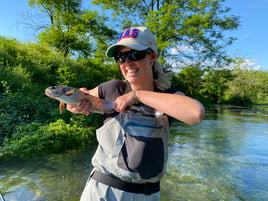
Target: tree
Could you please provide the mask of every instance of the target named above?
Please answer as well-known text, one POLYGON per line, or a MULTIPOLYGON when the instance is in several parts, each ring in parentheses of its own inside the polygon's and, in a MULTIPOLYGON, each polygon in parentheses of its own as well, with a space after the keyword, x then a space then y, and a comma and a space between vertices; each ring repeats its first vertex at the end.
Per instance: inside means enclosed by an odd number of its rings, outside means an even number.
POLYGON ((252 103, 259 104, 263 104, 267 103, 268 97, 268 72, 262 71, 258 71, 251 68, 248 67, 250 67, 252 63, 244 59, 238 58, 234 61, 234 63, 232 71, 232 76, 235 78, 229 82, 228 85, 229 87, 225 94, 227 101, 242 104, 252 103))
POLYGON ((230 82, 233 78, 232 73, 231 75, 231 70, 227 69, 223 69, 219 70, 212 70, 205 73, 203 79, 203 83, 201 91, 200 89, 200 94, 207 98, 213 103, 223 103, 224 99, 224 95, 229 86, 228 87, 229 80, 230 82))
POLYGON ((196 66, 216 68, 224 66, 231 61, 225 51, 225 47, 233 43, 234 37, 226 38, 222 32, 236 29, 239 24, 238 16, 228 15, 230 9, 223 6, 224 0, 134 0, 130 1, 114 0, 92 0, 95 5, 101 5, 103 9, 112 11, 114 17, 118 23, 117 27, 122 28, 139 25, 143 25, 149 27, 153 33, 157 36, 157 40, 159 47, 159 52, 163 62, 168 62, 171 67, 170 61, 177 62, 173 67, 178 68, 192 65, 196 66))
POLYGON ((87 57, 92 56, 92 53, 99 49, 105 49, 105 45, 108 39, 113 36, 115 32, 109 29, 105 25, 105 17, 99 16, 97 11, 91 10, 82 10, 81 8, 82 0, 30 0, 29 3, 30 6, 35 7, 36 6, 40 8, 40 12, 46 13, 51 25, 45 27, 41 33, 37 37, 41 43, 46 43, 60 52, 66 57, 72 53, 83 57, 87 57))
POLYGON ((173 75, 173 76, 172 82, 173 86, 171 86, 180 90, 184 93, 189 96, 194 97, 198 96, 200 94, 199 92, 202 87, 202 79, 203 71, 199 68, 191 66, 189 66, 184 68, 177 74, 173 75))

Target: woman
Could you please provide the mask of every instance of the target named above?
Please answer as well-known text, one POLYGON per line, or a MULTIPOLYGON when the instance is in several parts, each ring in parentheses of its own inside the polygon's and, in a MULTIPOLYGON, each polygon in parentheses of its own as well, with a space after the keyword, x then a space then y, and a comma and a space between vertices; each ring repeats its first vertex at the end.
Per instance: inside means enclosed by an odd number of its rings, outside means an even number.
MULTIPOLYGON (((170 83, 167 75, 163 73, 162 67, 157 60, 157 47, 155 38, 151 32, 145 27, 128 28, 122 32, 119 37, 117 43, 109 47, 106 53, 108 57, 114 57, 120 68, 121 72, 125 79, 124 81, 118 80, 112 80, 104 83, 91 90, 84 88, 79 89, 86 94, 90 94, 97 97, 115 102, 114 108, 116 112, 109 114, 104 114, 104 125, 97 130, 97 139, 99 144, 95 154, 92 159, 92 163, 94 168, 81 196, 81 201, 95 201, 99 200, 116 201, 136 201, 141 200, 156 201, 160 200, 160 178, 164 175, 167 158, 167 149, 169 129, 169 121, 168 116, 189 124, 195 124, 200 122, 204 116, 204 109, 201 103, 189 97, 185 96, 180 92, 169 88, 170 83), (139 106, 153 108, 162 114, 148 116, 137 113, 126 112, 126 108, 132 104, 139 106)), ((71 105, 67 107, 71 112, 89 115, 88 103, 84 102, 78 107, 71 105)))

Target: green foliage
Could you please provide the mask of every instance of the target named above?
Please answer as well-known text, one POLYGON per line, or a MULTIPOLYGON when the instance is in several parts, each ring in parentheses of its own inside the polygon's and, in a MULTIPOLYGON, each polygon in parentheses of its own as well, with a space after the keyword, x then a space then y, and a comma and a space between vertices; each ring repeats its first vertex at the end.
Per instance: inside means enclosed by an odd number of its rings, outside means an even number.
MULTIPOLYGON (((80 134, 85 135, 86 129, 89 126, 99 127, 101 122, 100 117, 95 115, 86 116, 73 114, 65 110, 63 114, 59 114, 58 106, 59 102, 51 99, 44 95, 44 90, 49 86, 67 84, 74 87, 83 87, 92 88, 109 79, 117 78, 119 74, 118 66, 114 65, 100 63, 100 60, 83 58, 79 59, 74 59, 65 57, 46 46, 41 44, 26 43, 24 44, 14 40, 6 39, 0 36, 0 132, 0 145, 5 139, 4 147, 2 147, 1 154, 10 153, 18 154, 19 150, 22 149, 23 139, 29 139, 29 144, 43 133, 42 140, 49 140, 52 132, 51 127, 57 125, 50 122, 57 122, 58 119, 63 119, 66 124, 63 130, 60 134, 60 139, 64 137, 64 132, 67 131, 66 135, 72 132, 72 128, 77 128, 80 134), (19 140, 18 135, 22 133, 23 138, 19 140), (69 128, 67 124, 73 125, 69 128), (48 133, 44 131, 50 129, 48 133)), ((52 146, 52 151, 57 151, 62 148, 63 151, 68 148, 67 144, 72 141, 64 141, 64 145, 60 146, 60 140, 57 140, 57 146, 54 147, 47 142, 43 142, 42 146, 37 142, 36 152, 41 151, 47 152, 48 148, 52 146)), ((82 145, 89 142, 81 136, 76 142, 82 145)))
POLYGON ((141 0, 128 1, 108 0, 93 0, 93 4, 102 6, 103 10, 109 10, 109 16, 112 11, 114 18, 112 24, 121 29, 126 27, 135 26, 147 26, 157 36, 157 40, 160 56, 164 62, 169 62, 171 58, 175 64, 174 59, 179 64, 175 68, 184 67, 190 65, 206 68, 209 66, 212 68, 217 67, 223 67, 226 63, 230 62, 229 56, 225 51, 225 47, 233 43, 234 38, 225 36, 223 32, 237 29, 239 25, 239 17, 232 15, 228 15, 229 9, 223 5, 224 0, 213 0, 199 1, 193 0, 181 1, 149 0, 145 1, 141 0), (171 49, 176 51, 171 54, 171 49))
POLYGON ((180 72, 180 73, 174 75, 173 78, 172 83, 172 87, 179 89, 189 96, 194 97, 196 97, 199 93, 199 92, 202 88, 202 78, 203 72, 202 70, 195 67, 189 66, 190 67, 183 68, 180 72))
POLYGON ((11 136, 16 127, 34 121, 46 122, 51 117, 47 109, 52 107, 53 105, 38 94, 34 90, 38 90, 33 88, 33 93, 29 95, 25 95, 26 93, 22 91, 13 93, 14 92, 4 93, 0 100, 0 106, 1 104, 0 113, 0 133, 3 137, 7 137, 11 136))
POLYGON ((6 79, 7 81, 12 79, 11 88, 16 91, 19 89, 24 88, 31 87, 31 81, 41 84, 47 82, 51 83, 57 78, 53 75, 55 72, 55 68, 58 67, 54 65, 59 62, 57 62, 57 56, 53 55, 53 51, 46 46, 35 44, 30 43, 23 45, 17 41, 3 38, 0 38, 0 67, 2 72, 0 76, 1 80, 6 79))
POLYGON ((233 77, 231 73, 231 70, 225 69, 221 69, 223 70, 215 70, 206 72, 206 74, 204 74, 202 88, 199 92, 200 92, 200 94, 207 98, 208 98, 214 103, 223 103, 224 101, 224 94, 225 92, 228 88, 228 82, 233 79, 233 77))
POLYGON ((104 24, 107 19, 99 15, 97 11, 93 10, 82 10, 81 5, 83 0, 70 0, 66 1, 60 0, 56 1, 38 0, 30 0, 29 3, 32 7, 36 7, 40 8, 40 12, 46 14, 50 22, 50 25, 44 27, 37 37, 39 42, 47 44, 51 47, 55 48, 58 51, 65 57, 72 55, 83 57, 89 57, 93 56, 95 51, 101 51, 103 54, 106 47, 106 40, 111 38, 115 33, 104 24))
POLYGON ((43 126, 39 123, 34 122, 23 126, 17 127, 11 138, 7 138, 4 142, 4 147, 1 152, 7 157, 8 156, 22 157, 40 154, 61 152, 67 149, 71 149, 80 146, 91 143, 95 143, 95 131, 94 127, 88 128, 84 128, 79 126, 75 124, 68 124, 64 123, 61 119, 43 126))
POLYGON ((199 100, 203 103, 223 103, 224 94, 228 87, 228 81, 232 79, 230 70, 213 70, 211 69, 206 71, 195 67, 189 66, 182 69, 179 73, 174 75, 172 82, 172 86, 183 91, 187 95, 195 98, 199 100))
POLYGON ((234 62, 238 62, 238 66, 237 66, 232 70, 229 68, 218 70, 213 69, 203 70, 190 66, 184 68, 178 73, 173 75, 172 82, 172 87, 179 89, 187 95, 195 98, 199 100, 204 104, 230 104, 242 106, 250 106, 253 104, 268 104, 268 72, 264 71, 260 71, 248 70, 239 67, 241 60, 237 60, 234 62))
POLYGON ((238 68, 237 68, 232 71, 232 75, 234 76, 234 79, 229 82, 228 85, 229 87, 225 94, 225 101, 228 103, 235 103, 241 105, 245 105, 247 106, 253 104, 251 103, 260 104, 267 104, 268 102, 268 72, 264 71, 259 71, 249 70, 238 68))

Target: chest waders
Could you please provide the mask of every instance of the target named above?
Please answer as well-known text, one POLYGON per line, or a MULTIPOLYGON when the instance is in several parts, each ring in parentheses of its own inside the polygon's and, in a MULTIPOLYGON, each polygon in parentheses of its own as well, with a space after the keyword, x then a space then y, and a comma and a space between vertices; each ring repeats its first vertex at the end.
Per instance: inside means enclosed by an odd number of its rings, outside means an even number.
POLYGON ((95 154, 92 159, 92 163, 94 167, 91 175, 91 179, 107 185, 116 189, 132 193, 149 195, 160 191, 160 179, 165 172, 168 152, 167 150, 169 130, 169 124, 167 116, 164 115, 158 118, 151 117, 130 113, 123 113, 107 121, 101 128, 97 129, 97 139, 99 144, 95 154))

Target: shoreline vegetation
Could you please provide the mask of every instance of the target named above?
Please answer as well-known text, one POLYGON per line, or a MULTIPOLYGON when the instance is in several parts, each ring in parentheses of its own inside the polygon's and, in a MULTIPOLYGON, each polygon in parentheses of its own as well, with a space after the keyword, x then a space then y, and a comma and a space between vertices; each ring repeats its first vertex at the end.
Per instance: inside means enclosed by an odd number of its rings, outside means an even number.
MULTIPOLYGON (((65 110, 60 114, 58 110, 58 101, 47 98, 44 94, 44 89, 49 86, 58 85, 66 85, 79 88, 84 86, 91 88, 106 80, 115 79, 121 79, 118 68, 114 63, 105 62, 92 58, 77 58, 65 57, 46 46, 36 43, 21 43, 14 39, 8 39, 0 36, 0 146, 0 158, 15 157, 27 157, 35 155, 63 152, 75 148, 96 144, 95 131, 101 124, 101 115, 95 114, 88 116, 73 114, 65 110)), ((268 72, 238 69, 228 70, 228 75, 226 70, 213 70, 210 74, 202 75, 200 69, 191 67, 185 67, 178 73, 173 74, 172 81, 172 85, 188 95, 198 99, 208 107, 213 104, 227 105, 226 104, 249 108, 254 104, 259 105, 268 104, 267 88, 268 72), (218 77, 216 82, 215 77, 218 77), (198 70, 199 74, 195 72, 198 70)))

